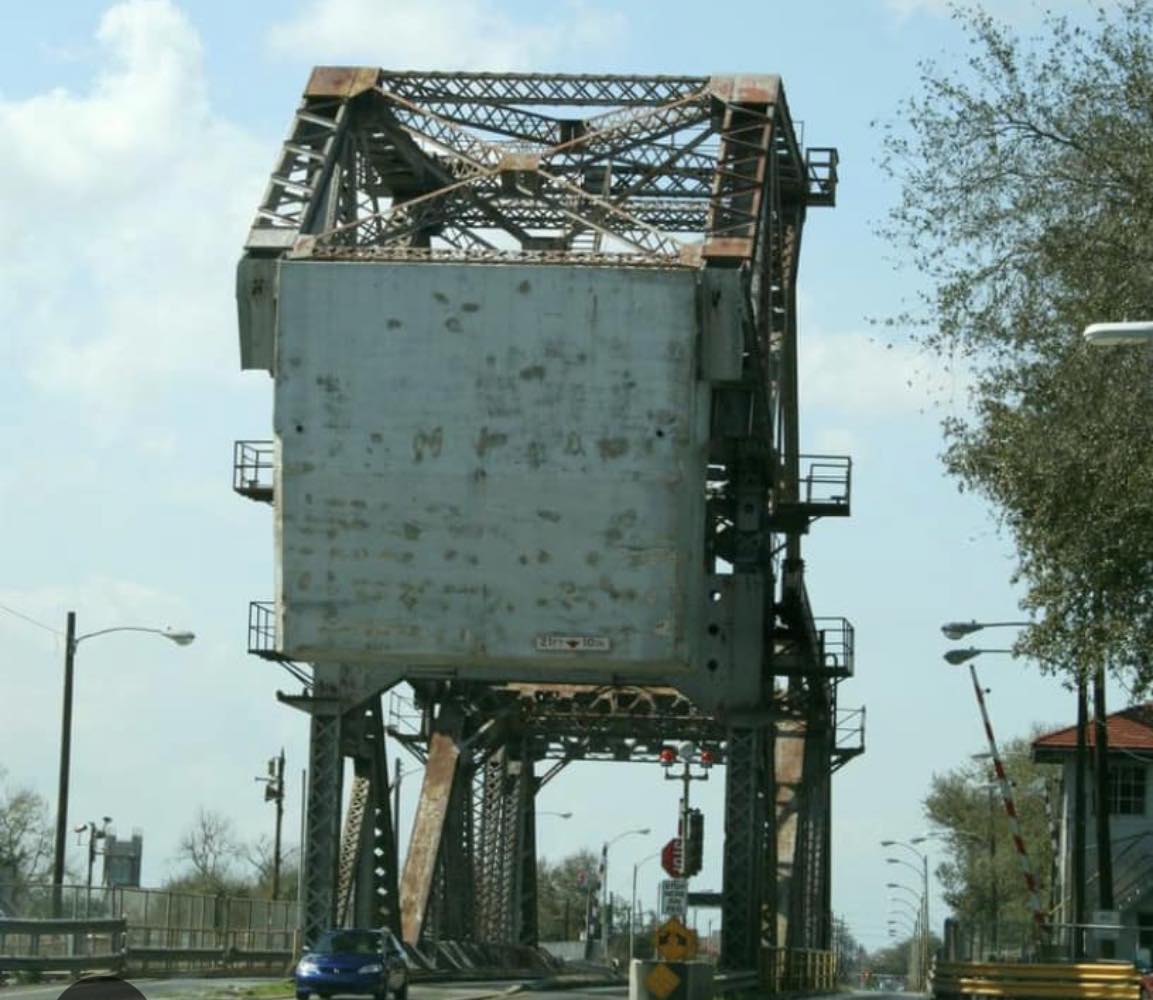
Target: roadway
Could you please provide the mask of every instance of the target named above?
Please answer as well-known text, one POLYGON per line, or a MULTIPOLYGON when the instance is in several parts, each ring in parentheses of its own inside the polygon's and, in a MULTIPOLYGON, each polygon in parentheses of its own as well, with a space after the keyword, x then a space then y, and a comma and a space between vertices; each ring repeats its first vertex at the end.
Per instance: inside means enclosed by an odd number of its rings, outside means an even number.
MULTIPOLYGON (((530 981, 515 980, 491 981, 439 983, 413 982, 410 987, 410 1000, 497 1000, 530 990, 533 1000, 552 1000, 564 997, 570 1000, 602 1000, 606 997, 625 997, 629 991, 623 986, 572 988, 553 990, 532 990, 530 981)), ((171 978, 167 979, 134 979, 129 981, 149 1000, 292 1000, 292 989, 287 986, 282 993, 269 989, 274 980, 246 978, 171 978)), ((69 984, 61 982, 53 984, 15 985, 0 987, 0 1000, 56 1000, 69 984)))
MULTIPOLYGON (((560 989, 534 989, 530 981, 507 981, 413 983, 410 988, 410 1000, 497 1000, 523 993, 526 1000, 601 1000, 627 997, 627 986, 590 986, 560 989)), ((231 978, 191 979, 143 979, 131 981, 148 1000, 292 1000, 291 990, 286 988, 282 994, 269 990, 272 980, 231 978)), ((66 983, 0 986, 0 1000, 56 1000, 66 988, 66 983)), ((909 1000, 918 994, 869 992, 860 992, 826 995, 821 1000, 909 1000)))

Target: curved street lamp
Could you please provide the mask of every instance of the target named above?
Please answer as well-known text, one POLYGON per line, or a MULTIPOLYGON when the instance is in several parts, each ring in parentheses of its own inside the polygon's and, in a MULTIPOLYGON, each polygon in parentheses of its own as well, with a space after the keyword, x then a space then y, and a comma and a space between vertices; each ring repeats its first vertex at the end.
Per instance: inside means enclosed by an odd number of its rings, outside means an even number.
POLYGON ((55 917, 60 915, 62 886, 64 877, 70 766, 74 663, 77 648, 82 641, 116 632, 141 632, 159 635, 181 646, 186 646, 194 641, 196 635, 190 631, 137 626, 116 626, 76 635, 76 612, 68 611, 66 621, 64 681, 58 795, 55 834, 53 872, 53 910, 55 917))
POLYGON ((629 944, 628 953, 630 962, 634 956, 635 944, 636 917, 637 883, 638 871, 646 863, 660 856, 661 852, 657 851, 641 859, 633 865, 632 886, 629 921, 629 944))
POLYGON ((1145 321, 1133 321, 1129 322, 1101 322, 1088 325, 1083 331, 1083 338, 1090 346, 1097 347, 1120 346, 1133 346, 1153 341, 1153 322, 1145 321))
POLYGON ((945 637, 955 641, 986 628, 1011 627, 1029 627, 1035 623, 1027 621, 999 622, 979 622, 975 620, 967 622, 948 622, 941 625, 941 630, 945 637))
POLYGON ((1001 648, 995 649, 969 647, 950 649, 943 654, 943 658, 952 665, 960 665, 984 653, 994 653, 1014 655, 1014 650, 1001 648))

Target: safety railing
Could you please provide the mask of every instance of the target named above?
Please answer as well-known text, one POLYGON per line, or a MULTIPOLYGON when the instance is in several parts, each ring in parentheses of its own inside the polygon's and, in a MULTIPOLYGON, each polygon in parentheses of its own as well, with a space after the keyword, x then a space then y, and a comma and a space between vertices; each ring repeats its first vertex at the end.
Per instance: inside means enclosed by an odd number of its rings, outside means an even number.
POLYGON ((279 660, 285 659, 278 649, 278 637, 276 623, 276 610, 274 602, 260 601, 252 601, 249 606, 248 625, 248 652, 266 659, 279 660))
POLYGON ((837 709, 834 727, 834 755, 843 760, 863 753, 865 748, 865 734, 866 712, 865 707, 848 709, 837 709))
POLYGON ((777 498, 772 511, 772 520, 776 529, 805 531, 812 520, 822 517, 842 517, 851 514, 852 461, 850 457, 816 454, 798 456, 798 469, 795 497, 777 498))
POLYGON ((948 1000, 967 996, 1044 998, 1048 1000, 1141 1000, 1140 978, 1133 964, 1122 962, 1078 963, 939 962, 931 972, 930 990, 938 1000, 948 1000))
POLYGON ((234 442, 233 473, 233 491, 256 501, 269 502, 273 498, 275 442, 262 440, 250 440, 234 442))
POLYGON ((827 673, 840 678, 853 677, 854 667, 854 628, 848 620, 842 617, 815 617, 814 621, 819 640, 821 663, 827 673))
POLYGON ((834 206, 836 199, 838 155, 837 149, 824 147, 810 147, 805 152, 807 180, 807 203, 812 206, 834 206))

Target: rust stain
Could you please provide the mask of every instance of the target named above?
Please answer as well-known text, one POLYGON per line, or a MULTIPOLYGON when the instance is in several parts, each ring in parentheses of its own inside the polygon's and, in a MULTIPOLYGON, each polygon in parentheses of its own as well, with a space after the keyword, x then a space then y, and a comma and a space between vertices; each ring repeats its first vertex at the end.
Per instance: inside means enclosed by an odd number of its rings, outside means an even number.
POLYGON ((376 67, 320 66, 313 69, 304 92, 305 96, 318 97, 350 98, 375 87, 382 71, 376 67))
POLYGON ((602 439, 597 442, 597 446, 602 459, 607 460, 618 458, 626 454, 629 449, 629 444, 627 439, 619 437, 602 439))
POLYGON ((486 426, 481 428, 479 436, 474 449, 478 457, 483 457, 487 452, 493 448, 502 446, 506 444, 508 440, 508 435, 503 433, 491 431, 486 426))
POLYGON ((546 370, 543 365, 536 365, 528 366, 521 370, 519 374, 521 379, 526 381, 535 380, 543 380, 546 370))
POLYGON ((421 430, 414 435, 412 445, 414 462, 421 463, 427 453, 432 458, 439 457, 443 448, 444 435, 442 426, 438 426, 429 432, 421 430))

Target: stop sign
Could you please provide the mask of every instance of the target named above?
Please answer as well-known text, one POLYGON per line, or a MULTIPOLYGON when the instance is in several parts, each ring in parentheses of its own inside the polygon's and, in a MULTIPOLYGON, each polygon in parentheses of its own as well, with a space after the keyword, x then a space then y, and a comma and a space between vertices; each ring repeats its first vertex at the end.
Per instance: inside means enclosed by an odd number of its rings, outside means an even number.
POLYGON ((674 838, 666 843, 661 851, 660 857, 662 867, 670 877, 679 878, 682 874, 682 852, 680 838, 674 838))

